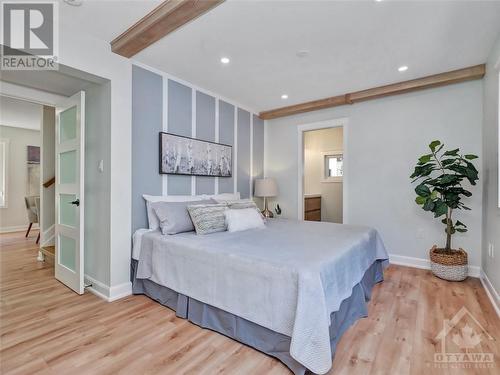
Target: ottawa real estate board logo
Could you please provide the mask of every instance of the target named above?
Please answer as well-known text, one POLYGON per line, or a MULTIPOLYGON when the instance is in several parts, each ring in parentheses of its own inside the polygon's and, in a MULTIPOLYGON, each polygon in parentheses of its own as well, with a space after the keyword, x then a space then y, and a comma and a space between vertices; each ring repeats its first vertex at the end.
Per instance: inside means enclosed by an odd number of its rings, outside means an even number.
POLYGON ((2 25, 0 29, 1 35, 1 47, 0 70, 56 70, 58 58, 58 1, 1 1, 0 6, 2 25))
POLYGON ((495 360, 492 348, 496 344, 495 340, 467 308, 463 307, 450 319, 443 320, 443 328, 434 339, 437 347, 434 356, 434 368, 440 368, 463 369, 486 369, 495 367, 495 360))

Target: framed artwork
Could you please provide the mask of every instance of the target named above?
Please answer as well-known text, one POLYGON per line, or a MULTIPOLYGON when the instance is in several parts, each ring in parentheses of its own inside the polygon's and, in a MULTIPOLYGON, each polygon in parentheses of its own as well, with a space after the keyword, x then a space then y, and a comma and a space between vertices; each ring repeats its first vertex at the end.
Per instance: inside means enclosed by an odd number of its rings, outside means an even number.
POLYGON ((169 174, 199 176, 226 177, 231 177, 232 173, 232 146, 223 144, 195 139, 163 132, 159 132, 159 137, 160 154, 159 163, 159 174, 169 174))
POLYGON ((38 196, 40 193, 40 147, 28 145, 27 148, 27 179, 26 196, 38 196))
POLYGON ((38 146, 32 146, 28 145, 27 148, 27 162, 30 163, 35 163, 39 164, 40 162, 40 147, 38 146))

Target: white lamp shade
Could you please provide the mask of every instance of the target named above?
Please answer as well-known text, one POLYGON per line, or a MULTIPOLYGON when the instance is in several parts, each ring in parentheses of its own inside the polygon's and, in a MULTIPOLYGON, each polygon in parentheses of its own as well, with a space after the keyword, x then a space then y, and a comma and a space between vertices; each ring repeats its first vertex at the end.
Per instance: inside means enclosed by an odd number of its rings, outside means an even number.
POLYGON ((255 187, 254 196, 259 197, 273 197, 278 195, 278 187, 276 181, 272 178, 263 178, 261 179, 256 179, 255 182, 255 187))

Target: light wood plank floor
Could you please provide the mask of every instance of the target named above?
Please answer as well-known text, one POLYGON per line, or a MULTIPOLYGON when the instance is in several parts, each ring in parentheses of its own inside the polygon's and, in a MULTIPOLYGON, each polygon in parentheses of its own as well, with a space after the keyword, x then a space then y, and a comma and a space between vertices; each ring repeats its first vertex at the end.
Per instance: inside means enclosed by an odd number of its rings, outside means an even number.
MULTIPOLYGON (((202 329, 182 319, 176 318, 174 312, 143 296, 132 296, 109 304, 88 293, 78 296, 54 279, 52 266, 36 261, 37 249, 32 238, 26 240, 23 233, 0 235, 1 278, 0 283, 1 302, 0 321, 0 373, 5 374, 272 374, 290 374, 286 367, 276 360, 214 332, 202 329)), ((500 323, 479 281, 473 278, 461 283, 449 283, 433 277, 428 271, 392 266, 386 271, 385 282, 376 286, 369 307, 369 317, 359 321, 347 331, 338 347, 331 374, 500 374, 499 352, 500 323), (482 350, 494 353, 494 369, 438 369, 433 364, 434 353, 440 347, 435 337, 441 328, 444 317, 450 319, 462 306, 466 307, 494 339, 481 341, 482 350)))

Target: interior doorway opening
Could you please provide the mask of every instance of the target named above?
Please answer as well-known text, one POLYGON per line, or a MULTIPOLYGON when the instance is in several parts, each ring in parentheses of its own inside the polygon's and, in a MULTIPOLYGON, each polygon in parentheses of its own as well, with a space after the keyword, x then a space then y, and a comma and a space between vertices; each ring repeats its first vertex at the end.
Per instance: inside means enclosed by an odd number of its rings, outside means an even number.
POLYGON ((346 223, 346 212, 347 150, 347 119, 334 120, 302 125, 298 126, 298 143, 299 149, 298 172, 298 220, 321 221, 336 223, 346 223))
POLYGON ((38 261, 45 262, 44 267, 53 267, 56 278, 81 295, 85 286, 102 277, 109 262, 110 200, 110 172, 108 167, 110 163, 111 119, 111 90, 110 81, 60 64, 59 71, 3 71, 0 83, 0 95, 11 100, 23 101, 39 107, 40 156, 38 180, 38 194, 35 193, 36 211, 40 237, 39 242, 38 261), (84 194, 90 198, 84 201, 84 194))
POLYGON ((337 223, 343 223, 343 126, 330 128, 314 130, 304 132, 304 184, 304 219, 311 221, 323 221, 337 223))
POLYGON ((42 176, 41 163, 41 131, 42 105, 4 96, 0 96, 0 233, 8 233, 18 231, 22 232, 29 241, 38 244, 40 240, 39 223, 41 180, 42 176))

